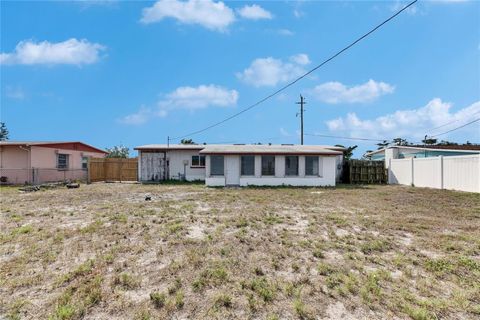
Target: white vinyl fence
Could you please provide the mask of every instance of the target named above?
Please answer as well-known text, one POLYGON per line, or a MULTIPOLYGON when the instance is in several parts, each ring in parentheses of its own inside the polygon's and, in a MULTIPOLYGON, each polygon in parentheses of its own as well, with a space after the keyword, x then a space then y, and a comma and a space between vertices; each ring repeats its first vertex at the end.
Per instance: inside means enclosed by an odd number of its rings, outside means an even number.
POLYGON ((391 159, 389 164, 388 177, 388 183, 393 184, 414 185, 412 186, 456 190, 474 192, 480 192, 480 155, 469 155, 465 156, 442 156, 426 158, 391 159))

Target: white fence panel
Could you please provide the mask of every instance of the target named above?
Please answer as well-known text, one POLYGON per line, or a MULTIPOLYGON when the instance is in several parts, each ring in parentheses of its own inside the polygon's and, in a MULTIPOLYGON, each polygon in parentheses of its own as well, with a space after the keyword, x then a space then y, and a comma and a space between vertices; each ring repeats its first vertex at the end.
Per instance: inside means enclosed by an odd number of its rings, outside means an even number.
POLYGON ((451 157, 443 157, 443 174, 444 188, 447 189, 475 192, 480 192, 480 156, 455 156, 451 157))
POLYGON ((473 192, 480 192, 480 155, 468 155, 466 156, 449 156, 445 157, 441 156, 428 158, 392 159, 389 165, 389 184, 395 184, 412 185, 420 187, 425 187, 473 192))
POLYGON ((388 173, 388 182, 391 184, 396 184, 411 185, 413 181, 412 180, 412 159, 391 159, 391 162, 388 173))
POLYGON ((414 186, 419 187, 442 188, 441 163, 442 157, 437 157, 433 158, 415 158, 413 166, 414 176, 413 182, 414 186))

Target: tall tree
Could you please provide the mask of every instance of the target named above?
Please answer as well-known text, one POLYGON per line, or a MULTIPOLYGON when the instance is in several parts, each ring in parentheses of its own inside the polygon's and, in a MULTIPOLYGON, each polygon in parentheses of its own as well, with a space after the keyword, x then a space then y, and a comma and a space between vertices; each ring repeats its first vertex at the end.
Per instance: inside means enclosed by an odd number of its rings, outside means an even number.
POLYGON ((388 146, 390 142, 386 140, 384 140, 381 142, 376 144, 378 148, 377 149, 379 150, 384 148, 388 146))
POLYGON ((191 139, 183 139, 179 142, 182 144, 190 144, 188 145, 193 144, 197 144, 191 139))
POLYGON ((111 148, 106 148, 106 150, 108 153, 106 157, 109 158, 128 158, 129 154, 129 148, 125 146, 121 145, 117 146, 115 146, 111 148))
POLYGON ((392 143, 398 146, 407 146, 411 144, 405 139, 399 137, 394 139, 393 138, 392 143))
POLYGON ((358 146, 356 145, 348 147, 346 147, 342 145, 337 144, 336 147, 346 148, 347 149, 343 151, 343 155, 345 160, 350 160, 352 158, 353 154, 353 152, 358 146))
POLYGON ((423 139, 422 142, 427 145, 433 145, 437 144, 437 139, 433 138, 425 138, 427 139, 423 139))
POLYGON ((7 128, 5 123, 4 122, 0 122, 0 141, 5 141, 9 139, 9 132, 7 128))

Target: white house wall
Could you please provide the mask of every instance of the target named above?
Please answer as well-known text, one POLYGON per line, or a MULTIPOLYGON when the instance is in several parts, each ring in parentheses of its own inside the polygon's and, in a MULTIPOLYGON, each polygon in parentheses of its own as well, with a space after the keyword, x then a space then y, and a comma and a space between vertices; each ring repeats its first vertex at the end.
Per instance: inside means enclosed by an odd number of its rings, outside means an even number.
POLYGON ((174 150, 167 152, 167 159, 169 159, 169 175, 171 179, 179 179, 179 174, 183 175, 185 169, 186 175, 186 181, 205 180, 205 167, 192 167, 192 156, 198 156, 200 151, 194 150, 174 150), (188 161, 188 165, 184 166, 184 161, 188 161))
POLYGON ((336 174, 336 157, 328 156, 319 156, 319 176, 305 176, 305 156, 299 156, 299 176, 285 176, 285 156, 281 155, 275 156, 275 176, 261 176, 261 155, 255 155, 255 176, 240 176, 240 155, 229 155, 224 157, 224 164, 225 176, 210 176, 210 156, 207 156, 206 161, 207 168, 206 170, 207 176, 205 180, 207 186, 223 186, 236 184, 242 186, 277 186, 281 185, 302 186, 335 186, 336 174), (236 177, 228 177, 228 174, 234 174, 236 177), (237 183, 232 182, 237 181, 237 183))

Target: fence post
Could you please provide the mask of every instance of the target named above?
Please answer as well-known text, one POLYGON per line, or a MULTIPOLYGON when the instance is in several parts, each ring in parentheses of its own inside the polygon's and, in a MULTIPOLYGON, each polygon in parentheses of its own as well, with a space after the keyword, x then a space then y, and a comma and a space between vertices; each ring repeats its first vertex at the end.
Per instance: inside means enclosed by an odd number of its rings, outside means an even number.
POLYGON ((90 184, 91 183, 90 168, 91 170, 90 165, 91 165, 90 160, 91 157, 87 157, 87 184, 90 184))
POLYGON ((444 167, 443 160, 443 156, 441 155, 437 158, 439 158, 440 164, 439 166, 440 170, 440 189, 444 189, 444 174, 443 165, 444 167))
POLYGON ((414 181, 414 157, 412 157, 410 158, 411 164, 411 186, 415 186, 414 181))

